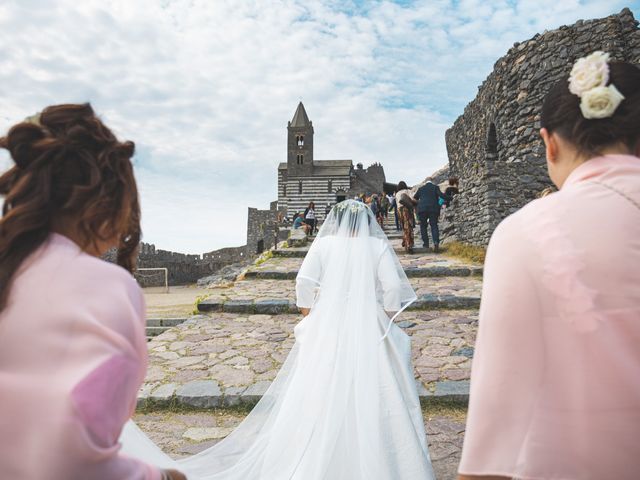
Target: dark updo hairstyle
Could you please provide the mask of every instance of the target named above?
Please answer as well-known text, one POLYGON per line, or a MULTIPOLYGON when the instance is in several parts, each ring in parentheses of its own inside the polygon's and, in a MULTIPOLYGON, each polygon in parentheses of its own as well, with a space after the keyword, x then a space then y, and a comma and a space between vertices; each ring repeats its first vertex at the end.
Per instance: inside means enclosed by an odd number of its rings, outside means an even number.
POLYGON ((580 109, 580 97, 569 92, 569 79, 568 75, 553 86, 546 96, 542 107, 541 118, 541 127, 545 128, 550 132, 555 132, 574 145, 582 153, 591 156, 598 156, 604 147, 621 142, 633 151, 640 140, 640 68, 632 64, 620 62, 609 62, 609 83, 614 85, 624 98, 611 117, 600 119, 585 119, 580 109))
POLYGON ((55 105, 44 109, 40 115, 13 126, 5 137, 0 138, 0 147, 8 150, 15 165, 0 177, 0 195, 5 196, 0 225, 0 312, 6 305, 12 279, 24 260, 45 242, 57 221, 62 218, 73 219, 81 239, 81 249, 97 248, 97 242, 118 241, 117 263, 129 271, 134 271, 140 237, 140 213, 137 189, 130 160, 134 153, 134 145, 131 141, 120 142, 95 114, 90 104, 75 105, 55 105))

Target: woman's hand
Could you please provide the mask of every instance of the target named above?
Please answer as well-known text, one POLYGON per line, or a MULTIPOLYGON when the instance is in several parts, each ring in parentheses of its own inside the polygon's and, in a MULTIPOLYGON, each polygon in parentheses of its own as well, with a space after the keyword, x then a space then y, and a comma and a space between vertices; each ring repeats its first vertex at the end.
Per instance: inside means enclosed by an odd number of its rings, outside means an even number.
POLYGON ((310 314, 310 308, 308 308, 300 307, 300 311, 304 318, 305 317, 310 314))
POLYGON ((170 469, 163 471, 164 476, 169 480, 188 480, 186 476, 182 473, 176 470, 170 469))

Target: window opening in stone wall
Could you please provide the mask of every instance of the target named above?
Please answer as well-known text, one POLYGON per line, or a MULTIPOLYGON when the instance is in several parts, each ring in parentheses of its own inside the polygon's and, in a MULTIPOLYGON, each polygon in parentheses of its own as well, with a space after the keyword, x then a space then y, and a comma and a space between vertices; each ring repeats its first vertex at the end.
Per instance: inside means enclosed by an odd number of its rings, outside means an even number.
POLYGON ((328 180, 328 193, 331 193, 332 191, 332 180, 328 180))
POLYGON ((304 162, 304 155, 300 155, 300 164, 302 165, 304 162))
POLYGON ((262 239, 258 241, 257 244, 256 254, 261 254, 264 250, 264 239, 263 241, 262 239))
POLYGON ((283 187, 283 196, 286 197, 287 195, 287 187, 285 184, 283 187))
POLYGON ((489 126, 487 137, 487 152, 497 154, 497 147, 498 145, 497 134, 495 125, 492 121, 489 126))
POLYGON ((297 136, 297 143, 299 147, 304 146, 304 136, 297 136))
POLYGON ((300 194, 302 194, 302 181, 299 181, 298 188, 299 195, 300 194))

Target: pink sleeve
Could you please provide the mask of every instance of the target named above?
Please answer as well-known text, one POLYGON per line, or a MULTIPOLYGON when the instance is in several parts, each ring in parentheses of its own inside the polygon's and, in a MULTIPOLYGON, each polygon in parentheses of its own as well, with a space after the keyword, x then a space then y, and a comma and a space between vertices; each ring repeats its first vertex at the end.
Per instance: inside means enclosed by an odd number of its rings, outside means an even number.
POLYGON ((536 259, 522 225, 523 216, 516 215, 505 220, 495 231, 487 251, 478 333, 472 369, 469 411, 461 462, 459 469, 460 473, 470 475, 501 475, 510 476, 514 465, 518 464, 520 449, 535 409, 536 399, 535 392, 541 381, 544 368, 540 305, 532 276, 536 259))
POLYGON ((146 373, 147 357, 146 339, 144 335, 144 299, 141 291, 135 282, 131 280, 120 294, 114 293, 110 300, 114 303, 102 320, 105 329, 103 339, 111 344, 109 348, 114 353, 95 368, 74 387, 71 393, 72 402, 77 415, 90 440, 89 457, 86 464, 87 475, 95 479, 110 478, 157 480, 161 478, 160 470, 133 458, 120 454, 118 440, 124 424, 129 420, 135 409, 137 393, 146 373))

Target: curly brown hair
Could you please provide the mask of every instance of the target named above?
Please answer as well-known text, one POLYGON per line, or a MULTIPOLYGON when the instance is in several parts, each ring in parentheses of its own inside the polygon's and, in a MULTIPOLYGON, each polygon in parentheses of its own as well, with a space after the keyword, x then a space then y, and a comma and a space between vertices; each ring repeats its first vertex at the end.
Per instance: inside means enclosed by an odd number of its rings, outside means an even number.
POLYGON ((0 312, 6 307, 12 280, 23 261, 44 243, 60 219, 65 218, 73 221, 83 250, 98 249, 98 242, 112 242, 118 246, 117 262, 130 272, 134 271, 140 237, 140 213, 137 188, 130 159, 134 153, 134 142, 120 142, 95 114, 90 104, 48 106, 40 114, 12 127, 5 137, 0 138, 0 147, 8 150, 15 164, 0 177, 0 194, 5 196, 0 223, 0 312))

